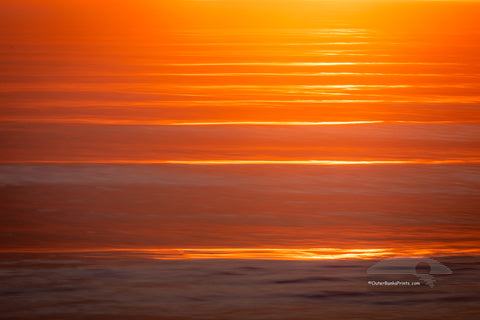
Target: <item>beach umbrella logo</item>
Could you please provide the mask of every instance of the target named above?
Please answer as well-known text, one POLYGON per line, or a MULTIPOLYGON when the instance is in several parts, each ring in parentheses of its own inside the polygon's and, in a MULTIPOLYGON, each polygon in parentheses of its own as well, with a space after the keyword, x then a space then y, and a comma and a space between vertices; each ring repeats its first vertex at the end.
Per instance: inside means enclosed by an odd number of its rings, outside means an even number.
POLYGON ((453 273, 448 267, 434 259, 422 257, 420 258, 391 258, 385 259, 368 268, 367 273, 371 275, 389 275, 400 274, 404 275, 407 274, 416 276, 427 285, 432 288, 435 286, 436 279, 435 281, 434 275, 449 274, 453 273))

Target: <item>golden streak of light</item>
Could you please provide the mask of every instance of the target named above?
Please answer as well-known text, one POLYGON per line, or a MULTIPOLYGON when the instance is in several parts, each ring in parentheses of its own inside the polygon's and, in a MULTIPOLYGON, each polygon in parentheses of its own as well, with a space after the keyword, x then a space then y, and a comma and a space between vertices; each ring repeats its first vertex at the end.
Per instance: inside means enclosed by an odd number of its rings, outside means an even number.
POLYGON ((168 164, 191 165, 300 165, 323 166, 348 165, 402 165, 421 164, 430 165, 453 164, 480 164, 480 158, 456 159, 433 160, 425 159, 403 160, 130 160, 126 159, 110 160, 39 160, 13 161, 5 161, 1 163, 18 164, 168 164))
MULTIPOLYGON (((402 100, 388 99, 369 99, 371 100, 363 99, 308 99, 286 100, 266 100, 268 99, 261 100, 257 99, 243 100, 181 100, 169 101, 169 105, 178 104, 183 105, 188 104, 195 105, 227 105, 231 106, 248 105, 253 103, 266 104, 275 104, 277 103, 290 104, 350 104, 367 103, 371 104, 378 103, 402 103, 406 104, 417 103, 442 104, 448 103, 463 104, 476 104, 480 102, 480 96, 459 96, 455 99, 451 98, 433 97, 426 97, 419 99, 402 100)), ((157 103, 163 103, 161 100, 157 103)))
POLYGON ((394 102, 407 103, 414 101, 398 100, 377 100, 369 99, 371 100, 349 99, 316 99, 318 100, 312 99, 286 100, 251 100, 190 100, 183 100, 169 101, 170 104, 176 103, 179 104, 184 104, 188 103, 193 104, 210 104, 208 105, 216 104, 237 105, 257 103, 265 103, 270 104, 274 103, 305 104, 305 103, 310 104, 324 103, 339 104, 346 103, 350 104, 359 103, 396 103, 394 102))
POLYGON ((226 121, 224 122, 181 122, 171 123, 171 125, 184 126, 204 126, 221 125, 219 126, 228 125, 237 125, 260 126, 320 126, 343 125, 366 124, 374 124, 383 123, 383 121, 354 121, 332 122, 310 122, 288 121, 281 122, 269 121, 226 121))
POLYGON ((182 160, 165 161, 165 163, 176 164, 203 165, 330 165, 374 165, 409 164, 444 164, 467 163, 480 163, 480 158, 473 161, 471 160, 375 160, 371 161, 361 160, 357 161, 353 160, 182 160))
POLYGON ((255 259, 278 260, 325 260, 348 259, 371 259, 380 257, 384 257, 392 255, 392 251, 385 249, 356 249, 352 250, 346 249, 322 248, 292 249, 257 249, 241 248, 237 249, 221 248, 219 249, 184 249, 178 250, 180 256, 169 257, 164 255, 155 258, 158 259, 219 259, 255 259))
MULTIPOLYGON (((187 43, 167 43, 159 44, 160 47, 219 47, 223 46, 230 47, 246 46, 253 47, 268 47, 272 46, 276 47, 295 46, 301 47, 306 46, 317 46, 321 47, 326 46, 334 46, 365 45, 372 44, 372 42, 362 41, 349 41, 345 42, 294 42, 290 43, 280 42, 221 42, 187 43)), ((358 35, 360 36, 353 36, 353 38, 366 39, 370 37, 358 35)))
POLYGON ((350 125, 373 124, 459 124, 478 124, 478 121, 428 121, 406 120, 376 120, 342 121, 323 121, 319 122, 303 121, 200 121, 196 122, 192 121, 166 121, 144 120, 101 119, 95 118, 6 118, 0 118, 0 122, 25 122, 36 123, 81 124, 116 125, 128 125, 179 126, 301 126, 333 126, 350 125))
POLYGON ((356 76, 396 76, 394 77, 403 76, 416 77, 420 76, 427 77, 443 77, 447 76, 468 77, 475 77, 475 75, 463 74, 458 74, 422 73, 417 74, 409 73, 385 73, 363 72, 312 72, 290 72, 286 73, 276 72, 224 72, 220 73, 153 73, 139 74, 139 76, 143 75, 152 76, 218 76, 343 76, 347 75, 356 76))
POLYGON ((303 260, 307 261, 322 260, 344 260, 349 259, 362 260, 379 259, 391 257, 410 257, 444 255, 476 255, 480 254, 480 250, 476 249, 462 249, 450 247, 452 248, 436 248, 428 249, 406 248, 375 248, 355 249, 333 248, 152 248, 130 248, 126 249, 110 248, 68 249, 9 249, 0 251, 4 253, 82 253, 86 255, 101 252, 109 256, 128 256, 132 257, 139 256, 143 258, 159 260, 184 260, 207 259, 247 259, 270 260, 303 260))
POLYGON ((256 91, 266 89, 334 89, 345 89, 349 90, 356 89, 383 88, 413 88, 411 87, 420 88, 440 88, 444 87, 449 88, 464 88, 467 86, 453 85, 395 85, 356 85, 353 84, 349 85, 183 85, 175 86, 180 88, 207 89, 255 89, 256 91))
POLYGON ((341 66, 364 65, 459 65, 459 63, 447 62, 207 62, 203 63, 173 63, 163 64, 161 65, 174 66, 341 66))
POLYGON ((476 88, 477 84, 460 84, 420 84, 412 85, 406 84, 384 85, 379 84, 359 85, 354 84, 336 85, 176 85, 172 87, 177 88, 207 89, 254 89, 258 91, 265 89, 344 89, 348 90, 371 89, 380 89, 387 88, 385 89, 412 88, 456 88, 460 89, 471 88, 476 88))

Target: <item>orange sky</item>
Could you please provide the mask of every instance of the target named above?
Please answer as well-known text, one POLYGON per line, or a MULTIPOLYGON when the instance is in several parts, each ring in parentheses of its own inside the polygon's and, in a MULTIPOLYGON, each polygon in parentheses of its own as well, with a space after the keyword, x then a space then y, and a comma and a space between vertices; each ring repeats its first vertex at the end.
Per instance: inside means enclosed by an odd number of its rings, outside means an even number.
POLYGON ((422 240, 434 252, 465 252, 478 246, 478 195, 480 72, 479 2, 475 1, 304 1, 282 0, 240 1, 233 0, 203 1, 105 1, 9 0, 0 2, 0 79, 0 135, 4 238, 9 248, 175 248, 294 248, 385 249, 412 253, 415 241, 422 240), (141 183, 145 195, 133 190, 150 174, 136 172, 143 163, 159 180, 141 183), (120 173, 134 179, 122 181, 115 191, 109 190, 120 173), (329 177, 308 183, 295 180, 310 176, 329 177), (228 183, 229 196, 217 182, 228 183), (99 190, 100 198, 90 192, 92 184, 99 190), (114 199, 123 198, 123 212, 114 199), (81 174, 96 176, 77 180, 81 174))

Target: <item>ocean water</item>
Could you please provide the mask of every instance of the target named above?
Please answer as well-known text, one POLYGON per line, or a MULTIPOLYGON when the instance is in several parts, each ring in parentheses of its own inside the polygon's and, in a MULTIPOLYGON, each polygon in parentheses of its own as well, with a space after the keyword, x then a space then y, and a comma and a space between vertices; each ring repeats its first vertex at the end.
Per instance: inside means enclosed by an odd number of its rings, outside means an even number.
POLYGON ((393 253, 446 255, 453 254, 478 254, 478 213, 480 209, 479 164, 381 164, 351 165, 210 165, 168 164, 86 164, 22 164, 4 165, 0 167, 0 179, 3 231, 0 236, 5 249, 26 251, 37 250, 125 249, 240 248, 299 248, 390 249, 393 253))
POLYGON ((147 165, 76 164, 18 165, 1 166, 2 242, 7 251, 2 252, 0 266, 0 318, 9 319, 346 319, 477 319, 479 314, 478 257, 478 166, 461 164, 430 165, 278 166, 199 166, 167 164, 147 165), (367 281, 421 281, 416 276, 403 274, 371 275, 367 270, 383 258, 413 254, 432 257, 449 268, 453 274, 435 275, 435 286, 372 286, 367 281), (282 260, 282 256, 291 259, 293 253, 260 248, 291 248, 295 256, 302 250, 301 260, 282 260), (373 247, 376 251, 365 259, 343 259, 349 254, 359 257, 373 247), (298 250, 294 248, 328 248, 298 250))
POLYGON ((110 252, 91 252, 79 254, 49 254, 2 256, 0 271, 2 284, 1 293, 1 318, 10 319, 230 319, 454 319, 477 319, 480 312, 478 279, 479 257, 439 257, 435 259, 448 267, 454 272, 450 275, 437 275, 435 287, 430 288, 422 282, 421 286, 372 286, 368 284, 369 279, 397 281, 419 281, 415 276, 395 275, 388 277, 377 275, 374 279, 366 271, 379 260, 282 261, 254 260, 250 259, 234 260, 155 260, 137 253, 132 253, 121 258, 110 252))
POLYGON ((9 0, 0 2, 0 259, 0 319, 479 319, 478 259, 480 244, 480 52, 479 3, 475 1, 357 1, 258 0, 166 1, 53 1, 9 0), (434 258, 452 270, 452 274, 436 276, 436 286, 372 286, 367 281, 418 281, 417 276, 369 275, 366 270, 383 258, 416 255, 434 258))

